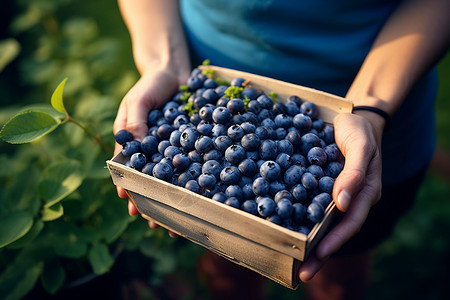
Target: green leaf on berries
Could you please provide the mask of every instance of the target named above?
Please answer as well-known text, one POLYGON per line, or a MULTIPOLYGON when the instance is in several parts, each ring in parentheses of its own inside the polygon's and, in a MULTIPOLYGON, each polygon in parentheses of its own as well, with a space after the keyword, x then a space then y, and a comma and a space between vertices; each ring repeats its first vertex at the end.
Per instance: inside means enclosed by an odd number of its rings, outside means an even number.
POLYGON ((12 144, 18 144, 29 143, 34 141, 51 132, 61 124, 61 119, 53 117, 53 116, 45 112, 37 110, 26 110, 12 117, 3 127, 0 132, 0 139, 12 144))
POLYGON ((63 97, 63 91, 65 84, 68 79, 69 78, 65 78, 58 86, 55 90, 53 94, 52 93, 51 102, 52 106, 59 112, 64 113, 66 113, 66 110, 64 106, 63 97))
POLYGON ((55 294, 63 285, 66 277, 66 273, 64 269, 59 261, 55 259, 55 260, 49 262, 45 264, 43 272, 41 278, 42 284, 46 291, 51 294, 55 294))
POLYGON ((99 244, 95 244, 90 250, 88 254, 88 258, 91 265, 95 274, 101 275, 109 271, 112 266, 114 262, 114 258, 111 255, 108 248, 105 244, 101 243, 99 244))
POLYGON ((203 66, 209 66, 210 64, 210 60, 209 59, 205 59, 202 63, 203 66))
POLYGON ((41 175, 41 179, 38 187, 39 195, 44 201, 45 205, 43 206, 46 208, 53 206, 76 190, 81 184, 84 178, 84 176, 81 165, 78 161, 68 160, 69 161, 64 161, 48 166, 41 175))
POLYGON ((15 212, 11 212, 7 214, 0 217, 0 248, 1 248, 17 240, 26 234, 31 228, 33 224, 33 217, 31 213, 27 211, 17 211, 15 212))
POLYGON ((272 101, 272 102, 276 102, 278 96, 277 93, 273 92, 269 92, 268 95, 272 101))
POLYGON ((229 86, 225 91, 224 96, 230 99, 236 98, 240 98, 242 91, 243 93, 244 88, 235 86, 229 86))

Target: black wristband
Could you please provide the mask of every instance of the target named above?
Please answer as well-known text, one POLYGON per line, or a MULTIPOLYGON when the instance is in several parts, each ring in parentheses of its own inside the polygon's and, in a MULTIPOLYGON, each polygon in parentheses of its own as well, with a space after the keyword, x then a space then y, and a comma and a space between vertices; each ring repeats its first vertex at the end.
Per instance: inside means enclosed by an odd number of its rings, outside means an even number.
POLYGON ((384 111, 378 108, 369 106, 355 106, 354 108, 353 106, 353 111, 362 110, 364 110, 372 112, 377 114, 382 117, 385 121, 385 124, 384 131, 386 131, 390 128, 392 121, 391 117, 384 111))

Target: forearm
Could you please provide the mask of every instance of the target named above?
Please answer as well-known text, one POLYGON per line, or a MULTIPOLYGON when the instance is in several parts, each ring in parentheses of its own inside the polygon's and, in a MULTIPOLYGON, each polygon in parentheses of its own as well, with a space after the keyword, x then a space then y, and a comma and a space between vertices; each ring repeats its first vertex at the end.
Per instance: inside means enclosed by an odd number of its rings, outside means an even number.
POLYGON ((383 27, 346 96, 356 105, 365 105, 378 107, 391 115, 397 110, 413 86, 420 78, 445 52, 448 48, 450 40, 450 27, 448 15, 450 8, 450 0, 411 0, 402 2, 383 27))
POLYGON ((118 0, 120 10, 131 37, 134 58, 137 68, 141 75, 150 69, 159 70, 169 70, 175 73, 181 78, 190 71, 190 67, 187 48, 179 11, 179 3, 175 0, 118 0))

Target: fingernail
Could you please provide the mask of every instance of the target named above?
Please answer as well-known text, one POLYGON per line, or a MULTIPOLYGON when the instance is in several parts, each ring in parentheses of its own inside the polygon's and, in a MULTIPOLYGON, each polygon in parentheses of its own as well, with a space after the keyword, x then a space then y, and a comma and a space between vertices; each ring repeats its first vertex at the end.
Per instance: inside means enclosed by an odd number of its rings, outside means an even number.
POLYGON ((351 196, 350 195, 346 190, 342 190, 339 194, 337 198, 337 200, 341 208, 345 211, 347 210, 349 205, 350 205, 351 196))

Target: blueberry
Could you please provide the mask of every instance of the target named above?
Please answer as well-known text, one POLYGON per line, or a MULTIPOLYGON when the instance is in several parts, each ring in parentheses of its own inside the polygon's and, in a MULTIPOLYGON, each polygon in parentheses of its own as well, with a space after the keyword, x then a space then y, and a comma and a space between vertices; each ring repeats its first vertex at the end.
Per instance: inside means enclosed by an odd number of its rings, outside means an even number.
POLYGON ((218 100, 216 104, 216 106, 223 107, 225 107, 225 109, 228 102, 230 99, 224 96, 221 96, 218 100))
POLYGON ((254 180, 252 188, 253 188, 253 193, 258 196, 266 196, 269 192, 270 187, 269 182, 265 179, 261 177, 259 177, 254 180))
POLYGON ((212 131, 214 126, 210 123, 206 122, 203 120, 201 120, 198 124, 196 128, 199 133, 199 134, 207 136, 211 136, 212 135, 212 131))
POLYGON ((293 196, 295 201, 294 202, 304 203, 306 202, 308 198, 308 194, 306 189, 305 188, 302 184, 296 184, 296 185, 292 187, 291 192, 293 196))
POLYGON ((245 122, 240 125, 244 131, 245 134, 254 133, 256 129, 256 126, 252 123, 248 121, 245 122))
POLYGON ((201 188, 196 180, 190 180, 185 184, 185 188, 193 192, 198 193, 201 191, 201 188))
POLYGON ((243 112, 244 108, 244 103, 242 99, 238 98, 234 98, 229 100, 226 107, 228 108, 229 112, 233 114, 237 114, 243 112))
POLYGON ((220 173, 220 178, 225 184, 232 185, 236 184, 239 182, 241 175, 239 169, 235 166, 228 166, 230 167, 223 168, 220 173))
POLYGON ((282 114, 286 114, 287 112, 286 105, 284 103, 280 102, 277 102, 273 104, 272 110, 275 115, 282 114))
POLYGON ((294 116, 293 121, 293 126, 302 132, 306 132, 310 130, 312 126, 312 121, 310 117, 306 115, 302 114, 298 114, 294 116))
POLYGON ((333 162, 329 162, 324 168, 324 172, 326 176, 329 176, 333 178, 337 178, 340 173, 343 169, 343 164, 337 161, 331 161, 333 162))
POLYGON ((323 177, 319 179, 318 186, 320 191, 326 192, 330 194, 332 194, 335 179, 329 176, 323 176, 323 177))
POLYGON ((241 114, 233 114, 231 118, 230 125, 241 124, 246 121, 244 116, 241 114))
POLYGON ((277 148, 279 153, 285 153, 291 156, 294 154, 294 147, 290 141, 285 139, 277 142, 277 148))
POLYGON ((259 169, 261 176, 269 182, 271 182, 277 180, 281 173, 281 169, 279 165, 274 161, 268 161, 264 162, 259 169))
POLYGON ((308 172, 314 175, 317 180, 320 180, 324 175, 323 169, 320 166, 316 165, 311 165, 305 170, 308 172))
POLYGON ((278 192, 286 189, 287 188, 285 184, 281 181, 280 180, 276 180, 269 183, 269 193, 271 196, 275 196, 278 192))
POLYGON ((308 190, 314 190, 318 185, 318 181, 313 174, 309 173, 310 172, 305 172, 301 178, 301 182, 304 187, 308 190))
POLYGON ((327 156, 327 160, 330 162, 331 161, 337 161, 341 159, 342 155, 339 149, 335 143, 333 143, 324 147, 324 150, 327 156))
POLYGON ((258 118, 259 122, 261 122, 266 119, 273 119, 273 114, 272 110, 263 108, 258 114, 258 118))
POLYGON ((167 147, 171 146, 170 141, 166 140, 161 141, 158 145, 158 152, 163 155, 164 155, 164 152, 167 147))
POLYGON ((225 194, 228 198, 233 197, 237 198, 240 201, 244 200, 243 199, 243 193, 241 187, 238 185, 229 185, 225 190, 225 194))
POLYGON ((210 174, 201 174, 198 178, 197 180, 199 185, 203 188, 208 189, 213 189, 216 183, 216 178, 214 175, 210 174))
POLYGON ((163 114, 161 110, 153 110, 149 112, 147 119, 147 123, 149 127, 151 127, 157 124, 157 120, 163 117, 163 114))
POLYGON ((158 141, 156 137, 147 135, 143 138, 141 144, 141 148, 144 154, 149 155, 153 155, 153 154, 158 152, 158 141))
POLYGON ((295 102, 289 101, 285 103, 286 110, 286 114, 287 114, 292 117, 299 113, 299 107, 295 102))
POLYGON ((311 117, 311 119, 316 119, 318 115, 318 110, 317 106, 313 103, 308 101, 304 101, 300 106, 300 112, 311 117))
POLYGON ((278 225, 282 225, 282 221, 283 222, 281 218, 276 214, 272 214, 272 215, 266 218, 266 220, 270 221, 270 222, 278 225))
POLYGON ((207 104, 208 104, 208 100, 205 98, 201 96, 198 96, 194 98, 193 103, 194 108, 198 111, 207 104))
POLYGON ((230 145, 225 151, 225 159, 229 162, 235 165, 238 165, 246 156, 245 151, 243 147, 238 145, 230 145))
POLYGON ((275 131, 277 141, 278 140, 283 140, 286 136, 287 132, 286 129, 282 128, 277 128, 275 131))
POLYGON ((296 153, 291 156, 291 163, 294 164, 299 165, 304 167, 308 165, 307 160, 302 154, 296 153))
POLYGON ((230 137, 226 136, 227 135, 223 135, 218 137, 214 140, 214 145, 217 150, 223 153, 225 152, 225 150, 233 144, 233 142, 230 137))
POLYGON ((141 143, 138 141, 134 140, 132 141, 126 142, 122 149, 122 154, 126 157, 131 157, 133 154, 141 151, 141 143))
POLYGON ((290 200, 292 203, 293 201, 293 197, 292 193, 287 190, 281 190, 275 194, 274 199, 274 200, 277 204, 279 200, 283 198, 290 200))
POLYGON ((165 110, 164 114, 164 118, 170 123, 174 123, 173 122, 178 115, 180 114, 177 108, 173 107, 169 107, 169 108, 165 110))
POLYGON ((178 153, 174 155, 172 161, 173 166, 178 170, 185 170, 189 166, 191 162, 189 158, 186 154, 182 153, 178 153))
POLYGON ((297 224, 301 224, 304 222, 305 222, 307 214, 307 210, 305 206, 301 203, 294 203, 293 206, 293 211, 292 215, 293 221, 297 223, 297 224))
POLYGON ((273 106, 273 103, 270 97, 264 94, 259 96, 258 96, 256 100, 257 100, 260 105, 261 109, 265 109, 269 110, 269 109, 271 110, 273 106))
POLYGON ((173 174, 173 170, 171 166, 169 164, 160 162, 155 165, 152 171, 153 176, 159 179, 170 182, 172 178, 173 174))
POLYGON ((218 151, 214 149, 213 149, 209 151, 205 153, 204 153, 203 157, 203 161, 205 162, 211 160, 215 160, 217 161, 221 159, 222 157, 221 153, 218 151))
POLYGON ((210 137, 206 136, 201 136, 197 138, 194 144, 195 149, 199 152, 201 153, 205 153, 212 149, 213 149, 214 145, 212 140, 210 137))
POLYGON ((255 161, 259 160, 260 159, 259 155, 259 151, 246 151, 246 157, 251 159, 255 161))
MULTIPOLYGON (((243 113, 242 116, 244 120, 244 123, 247 122, 255 125, 256 126, 259 122, 258 116, 255 113, 247 111, 248 112, 243 113)), ((255 129, 256 131, 256 128, 255 129)))
POLYGON ((161 153, 158 152, 158 153, 153 154, 151 158, 151 161, 155 163, 159 163, 164 157, 161 153))
POLYGON ((227 127, 225 125, 221 124, 215 124, 212 129, 212 131, 211 133, 213 137, 226 136, 227 134, 227 127))
POLYGON ((276 205, 275 201, 269 197, 264 197, 258 200, 258 212, 260 216, 264 217, 268 217, 272 215, 275 211, 276 205))
POLYGON ((265 119, 260 122, 260 126, 261 126, 274 129, 278 127, 277 126, 274 121, 275 120, 269 119, 265 119))
POLYGON ((229 127, 227 131, 227 135, 234 141, 239 141, 244 135, 244 130, 241 126, 236 124, 229 127))
POLYGON ((316 202, 322 205, 322 207, 327 208, 330 203, 332 202, 332 198, 331 195, 325 192, 323 192, 315 196, 312 200, 312 202, 316 202))
POLYGON ((244 211, 254 215, 257 215, 258 213, 258 206, 255 200, 245 200, 242 204, 240 208, 244 211))
POLYGON ((267 139, 267 140, 262 141, 260 146, 259 149, 259 154, 262 159, 267 160, 275 160, 277 156, 278 152, 277 144, 272 140, 267 139))
POLYGON ((163 124, 160 126, 159 127, 157 131, 157 134, 159 138, 164 140, 168 140, 172 131, 173 131, 173 127, 171 125, 167 124, 163 124))
POLYGON ((203 155, 199 152, 197 150, 193 150, 188 153, 188 155, 189 159, 193 162, 203 163, 203 155))
POLYGON ((202 87, 203 83, 197 76, 190 76, 187 81, 187 86, 188 84, 189 89, 194 90, 196 90, 202 87))
POLYGON ((259 138, 261 140, 265 140, 270 138, 270 135, 269 128, 264 126, 260 126, 256 128, 255 133, 259 138))
POLYGON ((231 197, 227 199, 224 203, 232 207, 239 209, 241 204, 240 203, 239 199, 238 199, 235 197, 231 197))
POLYGON ((198 113, 193 113, 190 117, 190 122, 195 126, 196 126, 202 121, 198 113))
POLYGON ((291 159, 289 155, 285 153, 279 153, 275 161, 280 167, 283 172, 287 170, 291 165, 291 159))
POLYGON ((289 141, 295 147, 297 147, 301 145, 301 139, 302 137, 299 131, 297 130, 289 130, 287 134, 286 135, 285 139, 289 141))
POLYGON ((186 128, 182 133, 180 139, 180 143, 183 148, 187 151, 193 150, 194 148, 196 139, 200 136, 199 135, 198 131, 194 128, 186 128))
POLYGON ((130 159, 131 167, 137 170, 141 170, 147 162, 147 160, 146 156, 142 153, 138 153, 140 152, 132 154, 132 155, 130 159))
POLYGON ((192 174, 187 171, 183 172, 178 176, 178 185, 182 187, 185 187, 186 183, 190 180, 194 180, 195 179, 192 175, 192 174))
POLYGON ((279 114, 275 116, 274 121, 277 127, 280 127, 286 129, 292 126, 292 117, 285 114, 279 114))
POLYGON ((326 153, 323 148, 319 147, 313 147, 308 151, 307 156, 308 160, 311 164, 315 165, 324 166, 327 161, 327 157, 326 153))
POLYGON ((222 192, 218 192, 216 193, 212 196, 212 200, 219 202, 224 203, 227 199, 226 195, 222 192))
POLYGON ((322 131, 323 135, 323 137, 324 141, 328 144, 330 144, 334 143, 334 127, 329 125, 325 125, 322 131))
POLYGON ((212 120, 213 107, 211 106, 203 106, 199 111, 199 115, 201 119, 207 122, 211 122, 212 120))
POLYGON ((261 143, 260 139, 258 135, 254 133, 248 133, 243 136, 241 140, 242 148, 243 146, 245 150, 249 151, 253 151, 258 150, 261 143))
MULTIPOLYGON (((207 100, 207 103, 216 103, 219 97, 219 96, 214 89, 217 85, 217 82, 216 85, 214 88, 211 88, 204 86, 206 89, 207 90, 203 91, 202 96, 204 98, 207 100)), ((212 82, 215 82, 213 79, 212 82)), ((208 78, 207 80, 209 80, 208 78)))
POLYGON ((260 103, 256 100, 250 100, 247 106, 247 111, 250 112, 251 112, 257 115, 261 112, 261 107, 260 103))
POLYGON ((300 226, 297 230, 297 232, 307 235, 310 233, 310 229, 306 226, 300 226))
POLYGON ((141 172, 146 174, 148 175, 152 175, 153 168, 157 164, 153 162, 149 162, 145 164, 141 171, 141 172))
POLYGON ((215 108, 212 115, 213 121, 218 124, 226 124, 230 121, 231 117, 231 114, 229 110, 225 107, 224 107, 218 106, 220 107, 215 108))
POLYGON ((279 216, 283 219, 286 219, 291 217, 293 211, 293 207, 292 203, 289 199, 283 198, 279 200, 276 207, 276 211, 279 216))
POLYGON ((300 166, 296 165, 292 165, 285 171, 284 176, 284 180, 285 184, 289 187, 291 187, 299 183, 303 175, 304 175, 303 170, 300 166))
POLYGON ((238 168, 242 175, 250 177, 254 176, 257 171, 257 167, 255 162, 252 159, 246 158, 239 163, 238 168))
POLYGON ((256 98, 258 94, 258 93, 254 88, 250 87, 245 87, 243 91, 241 92, 241 96, 243 99, 247 98, 251 100, 256 98))
POLYGON ((235 77, 231 79, 230 84, 231 86, 242 87, 244 83, 246 80, 243 78, 239 77, 235 77))
POLYGON ((218 86, 217 82, 213 79, 212 78, 208 78, 204 81, 203 86, 204 88, 209 89, 214 89, 218 87, 218 86))
POLYGON ((202 172, 202 164, 193 162, 190 166, 189 166, 187 171, 195 178, 199 178, 198 177, 202 172))
POLYGON ((312 133, 305 133, 301 138, 301 146, 300 148, 303 154, 306 155, 307 155, 310 149, 314 147, 320 147, 320 139, 316 134, 312 133))
POLYGON ((242 186, 241 189, 242 187, 243 198, 246 199, 254 199, 255 196, 253 192, 253 181, 250 183, 248 183, 242 186))
POLYGON ((133 136, 132 135, 128 130, 122 129, 123 130, 119 130, 115 135, 115 139, 118 144, 123 145, 127 142, 129 142, 133 140, 133 136))
POLYGON ((182 153, 183 152, 179 148, 175 146, 169 145, 169 146, 165 148, 164 153, 163 153, 165 158, 167 158, 169 160, 173 160, 173 157, 178 154, 182 153))
POLYGON ((316 223, 322 220, 324 216, 324 210, 323 206, 316 202, 312 202, 307 208, 307 219, 313 223, 316 223))
POLYGON ((172 145, 177 147, 181 147, 180 141, 181 133, 179 130, 175 130, 170 134, 169 141, 171 144, 172 145))
POLYGON ((228 88, 228 86, 224 85, 220 85, 215 88, 215 92, 217 93, 219 97, 223 97, 225 93, 225 92, 228 88))
POLYGON ((221 173, 222 169, 218 161, 214 160, 209 160, 202 165, 202 173, 205 174, 209 174, 213 175, 217 178, 219 178, 221 173))

